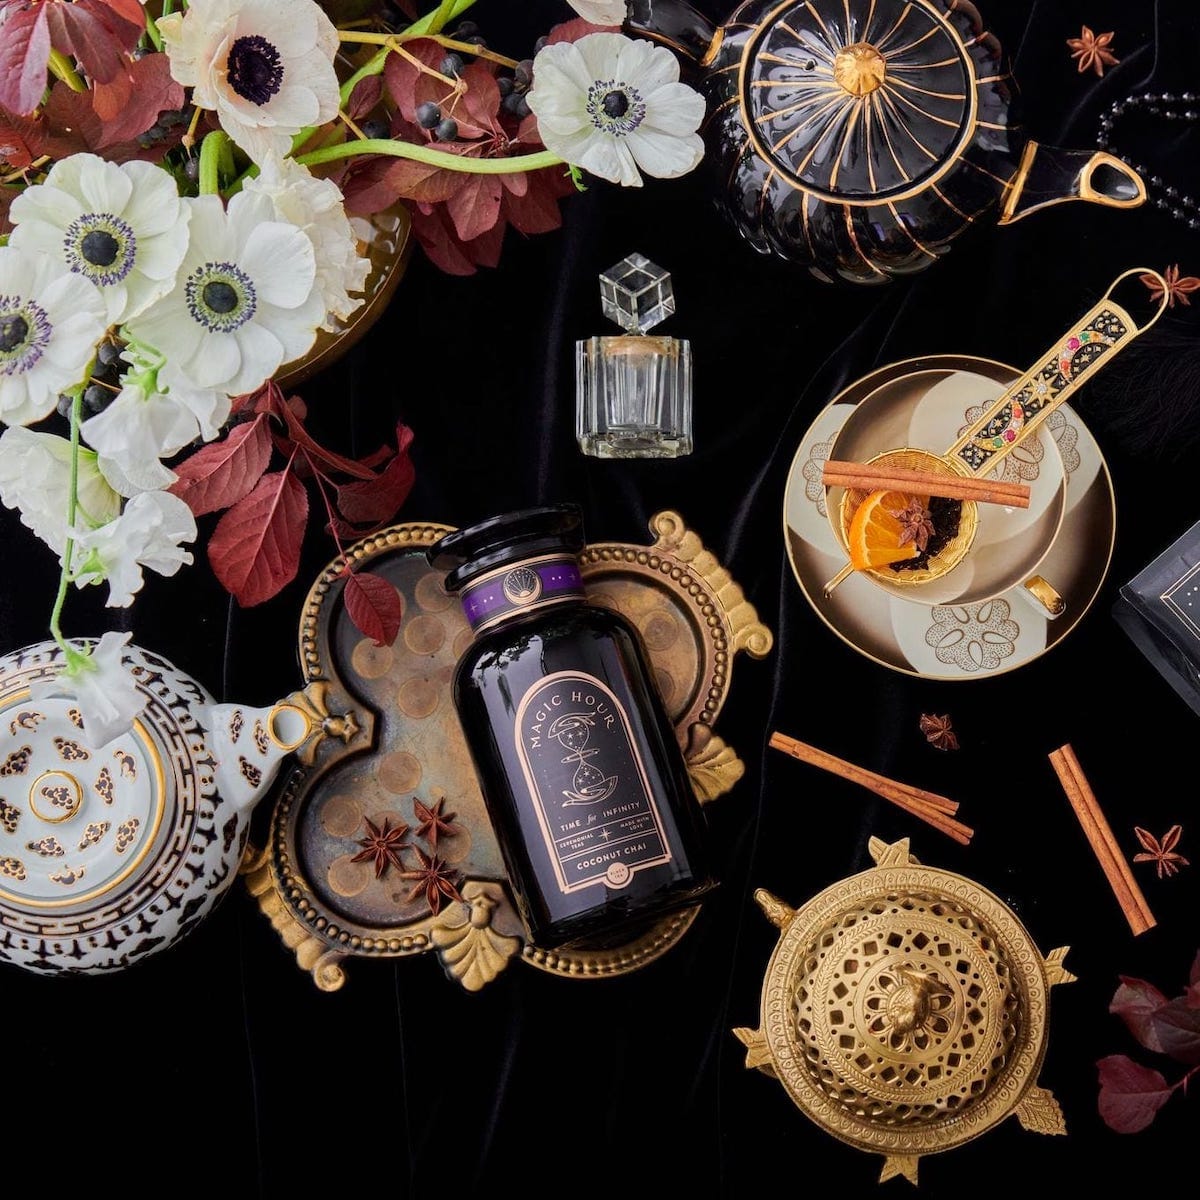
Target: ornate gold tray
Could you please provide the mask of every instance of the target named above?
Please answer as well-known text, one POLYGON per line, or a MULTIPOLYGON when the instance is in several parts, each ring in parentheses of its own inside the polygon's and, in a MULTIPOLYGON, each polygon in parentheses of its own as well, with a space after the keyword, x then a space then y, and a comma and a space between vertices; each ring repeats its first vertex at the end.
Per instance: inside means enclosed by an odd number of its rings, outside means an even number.
MULTIPOLYGON (((391 958, 434 951, 448 975, 473 991, 490 981, 515 957, 541 970, 576 978, 611 976, 632 970, 660 956, 681 938, 700 911, 696 907, 655 921, 620 942, 553 952, 526 942, 452 700, 451 681, 455 663, 472 636, 458 603, 426 561, 425 549, 451 528, 433 524, 401 524, 357 544, 347 554, 353 565, 389 579, 401 593, 405 613, 395 645, 381 648, 355 630, 342 606, 341 560, 331 563, 310 590, 300 624, 300 655, 306 681, 322 681, 337 711, 352 710, 360 732, 346 744, 326 748, 309 764, 299 763, 283 777, 275 795, 267 847, 248 856, 242 871, 249 889, 301 966, 324 991, 341 987, 346 957, 391 958), (369 820, 376 830, 407 828, 407 846, 377 874, 375 861, 363 855, 369 820)), ((697 798, 703 803, 727 792, 743 774, 743 763, 713 730, 728 691, 734 657, 743 650, 760 659, 770 651, 774 639, 729 574, 674 511, 651 518, 652 546, 597 542, 587 546, 580 561, 592 601, 621 610, 640 630, 685 753, 697 798)))

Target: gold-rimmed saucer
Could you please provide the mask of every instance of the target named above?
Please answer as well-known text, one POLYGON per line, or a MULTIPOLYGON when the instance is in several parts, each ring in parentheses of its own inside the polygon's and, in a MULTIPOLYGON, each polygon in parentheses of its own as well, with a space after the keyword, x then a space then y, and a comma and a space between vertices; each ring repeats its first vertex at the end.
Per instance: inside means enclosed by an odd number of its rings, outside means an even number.
POLYGON ((826 514, 822 467, 845 425, 868 396, 876 405, 882 392, 892 393, 896 428, 929 423, 931 392, 939 408, 932 416, 957 428, 968 424, 988 401, 997 397, 1021 374, 1015 367, 974 356, 938 355, 891 364, 865 376, 836 396, 817 416, 801 440, 788 475, 783 506, 783 533, 792 569, 803 594, 826 625, 856 651, 889 668, 924 678, 954 680, 983 678, 1010 671, 1040 657, 1076 627, 1096 598, 1108 570, 1115 536, 1115 506, 1110 473, 1093 435, 1066 404, 1004 464, 1005 478, 1036 485, 1044 471, 1066 474, 1066 497, 1061 529, 1030 583, 977 603, 919 603, 887 594, 869 580, 851 577, 827 597, 822 587, 845 561, 826 514), (1053 600, 1053 591, 1062 598, 1059 615, 1051 615, 1038 596, 1053 600))

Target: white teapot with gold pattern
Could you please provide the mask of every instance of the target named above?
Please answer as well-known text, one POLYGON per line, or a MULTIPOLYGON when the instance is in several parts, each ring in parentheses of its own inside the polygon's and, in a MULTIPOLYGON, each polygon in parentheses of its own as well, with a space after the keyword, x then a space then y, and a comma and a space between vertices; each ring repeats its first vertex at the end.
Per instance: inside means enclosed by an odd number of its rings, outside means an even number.
POLYGON ((177 941, 207 915, 231 884, 247 840, 251 810, 270 785, 285 755, 295 752, 307 763, 326 734, 350 741, 359 731, 353 715, 329 716, 320 683, 267 708, 217 703, 198 683, 161 658, 135 646, 125 646, 121 658, 146 704, 129 729, 98 746, 88 740, 85 715, 68 687, 59 687, 64 664, 63 649, 49 640, 0 658, 0 960, 49 974, 117 971, 177 941))

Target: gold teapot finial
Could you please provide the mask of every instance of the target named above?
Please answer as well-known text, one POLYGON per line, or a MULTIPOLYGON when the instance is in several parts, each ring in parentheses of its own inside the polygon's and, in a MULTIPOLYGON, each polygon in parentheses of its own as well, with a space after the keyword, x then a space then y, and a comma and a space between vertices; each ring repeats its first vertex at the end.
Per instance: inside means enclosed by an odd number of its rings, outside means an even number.
POLYGON ((836 83, 847 93, 860 98, 868 95, 880 87, 885 80, 886 66, 883 56, 873 45, 862 41, 839 50, 833 61, 833 74, 836 83))

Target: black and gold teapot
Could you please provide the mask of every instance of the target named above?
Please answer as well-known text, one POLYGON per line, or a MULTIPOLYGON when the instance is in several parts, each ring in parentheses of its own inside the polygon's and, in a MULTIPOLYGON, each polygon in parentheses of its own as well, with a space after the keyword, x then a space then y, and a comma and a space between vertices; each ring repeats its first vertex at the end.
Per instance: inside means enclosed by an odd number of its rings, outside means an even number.
POLYGON ((630 0, 626 29, 669 46, 697 64, 709 110, 705 127, 708 165, 723 188, 718 203, 754 248, 806 266, 819 279, 874 283, 922 271, 947 251, 950 241, 997 207, 1000 225, 1052 204, 1077 199, 1126 209, 1146 201, 1141 177, 1112 154, 1044 147, 1026 137, 1015 115, 1015 90, 999 44, 968 0, 746 0, 720 29, 681 0, 630 0))

